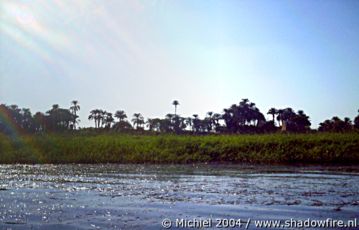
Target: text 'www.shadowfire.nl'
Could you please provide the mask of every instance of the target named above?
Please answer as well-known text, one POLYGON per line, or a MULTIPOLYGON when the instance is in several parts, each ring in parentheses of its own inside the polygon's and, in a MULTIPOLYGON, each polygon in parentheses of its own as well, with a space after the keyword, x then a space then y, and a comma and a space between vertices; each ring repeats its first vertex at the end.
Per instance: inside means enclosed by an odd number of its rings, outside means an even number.
POLYGON ((161 224, 163 228, 167 229, 174 228, 199 228, 203 229, 208 228, 240 228, 244 229, 255 228, 262 228, 266 229, 279 228, 287 229, 298 228, 321 228, 325 229, 332 228, 334 229, 339 228, 357 228, 359 227, 357 218, 352 219, 348 220, 342 220, 329 218, 320 220, 310 219, 311 218, 303 219, 298 219, 272 220, 253 220, 249 218, 247 219, 239 219, 231 218, 233 219, 219 218, 202 218, 184 219, 180 218, 176 219, 171 219, 167 218, 163 219, 161 224))

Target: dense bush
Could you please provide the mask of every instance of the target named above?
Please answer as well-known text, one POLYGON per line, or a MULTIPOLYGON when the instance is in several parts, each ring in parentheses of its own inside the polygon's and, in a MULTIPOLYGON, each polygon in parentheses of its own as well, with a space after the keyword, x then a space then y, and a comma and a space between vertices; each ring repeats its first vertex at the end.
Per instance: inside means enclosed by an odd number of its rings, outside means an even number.
POLYGON ((316 134, 282 134, 260 135, 211 135, 205 136, 181 135, 122 135, 114 134, 80 135, 69 134, 65 135, 54 134, 48 135, 30 135, 15 137, 0 135, 0 163, 179 163, 212 162, 253 163, 359 163, 359 134, 352 133, 348 134, 320 133, 316 134))

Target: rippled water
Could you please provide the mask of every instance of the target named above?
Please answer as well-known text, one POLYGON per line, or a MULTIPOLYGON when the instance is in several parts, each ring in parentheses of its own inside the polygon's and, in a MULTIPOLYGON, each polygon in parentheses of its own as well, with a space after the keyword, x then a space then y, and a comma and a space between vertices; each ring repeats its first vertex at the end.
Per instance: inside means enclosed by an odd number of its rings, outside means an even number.
POLYGON ((347 219, 358 217, 359 209, 359 169, 355 167, 320 167, 228 165, 126 165, 111 164, 107 165, 0 165, 0 227, 7 229, 110 229, 145 228, 160 229, 162 218, 193 218, 197 217, 271 219, 298 218, 296 219, 313 218, 322 219, 326 218, 347 219))

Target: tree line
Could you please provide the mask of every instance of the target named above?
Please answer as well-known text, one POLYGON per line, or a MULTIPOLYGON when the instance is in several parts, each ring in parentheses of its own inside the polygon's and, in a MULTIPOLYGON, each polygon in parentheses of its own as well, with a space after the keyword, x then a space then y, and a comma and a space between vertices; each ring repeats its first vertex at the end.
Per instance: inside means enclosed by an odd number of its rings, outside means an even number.
MULTIPOLYGON (((310 128, 311 124, 309 117, 301 110, 296 112, 291 108, 278 109, 274 108, 269 109, 267 114, 271 116, 271 120, 266 120, 264 114, 257 108, 255 103, 251 102, 247 99, 242 99, 238 104, 234 104, 227 108, 223 109, 223 113, 208 112, 205 117, 201 119, 197 113, 190 117, 183 117, 177 114, 177 109, 180 104, 177 100, 173 100, 174 113, 169 113, 163 118, 151 118, 145 119, 141 113, 134 113, 131 118, 128 118, 124 110, 119 110, 113 113, 100 109, 91 109, 88 119, 94 122, 94 128, 89 127, 83 128, 78 128, 80 106, 77 100, 72 101, 69 108, 60 108, 58 104, 54 104, 46 113, 36 112, 33 116, 29 108, 24 108, 20 109, 17 105, 0 104, 0 132, 8 134, 15 131, 25 133, 62 132, 76 130, 105 130, 119 132, 150 132, 183 134, 188 133, 198 134, 219 133, 260 133, 289 132, 302 133, 315 131, 310 128)), ((342 120, 337 117, 321 122, 317 131, 324 132, 342 132, 359 131, 359 115, 355 117, 353 122, 347 117, 342 120)))

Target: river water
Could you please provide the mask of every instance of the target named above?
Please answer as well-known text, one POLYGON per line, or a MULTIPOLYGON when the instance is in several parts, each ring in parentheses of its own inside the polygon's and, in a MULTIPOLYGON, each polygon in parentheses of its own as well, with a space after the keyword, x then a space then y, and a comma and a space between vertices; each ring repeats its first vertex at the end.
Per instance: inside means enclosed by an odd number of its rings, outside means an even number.
POLYGON ((161 229, 161 222, 165 217, 173 220, 180 219, 231 218, 244 220, 291 219, 325 219, 329 218, 347 220, 359 217, 359 167, 342 166, 319 167, 247 165, 139 165, 99 164, 97 165, 0 165, 0 229, 161 229))

